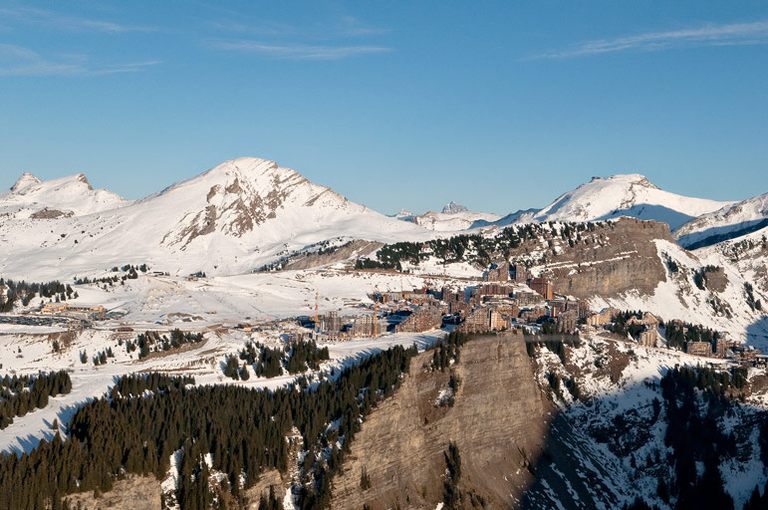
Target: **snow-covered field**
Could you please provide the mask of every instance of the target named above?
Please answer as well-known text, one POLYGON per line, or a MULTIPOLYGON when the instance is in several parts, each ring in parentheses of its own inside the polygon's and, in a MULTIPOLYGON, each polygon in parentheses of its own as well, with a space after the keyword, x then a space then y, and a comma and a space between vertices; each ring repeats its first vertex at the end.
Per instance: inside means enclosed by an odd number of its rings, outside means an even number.
MULTIPOLYGON (((103 322, 105 326, 112 327, 121 323, 142 324, 179 324, 183 328, 203 327, 214 324, 281 319, 314 313, 316 298, 320 313, 335 311, 342 315, 358 315, 369 312, 366 308, 373 303, 368 295, 372 293, 406 290, 425 287, 440 288, 444 285, 463 286, 468 284, 463 278, 481 276, 480 272, 464 264, 450 265, 446 275, 428 276, 431 271, 424 267, 421 274, 402 274, 371 272, 355 272, 331 268, 312 270, 284 271, 194 279, 166 276, 141 275, 138 279, 104 289, 95 285, 79 285, 74 287, 80 296, 70 302, 79 306, 104 306, 107 310, 127 314, 119 319, 103 322)), ((38 300, 31 303, 30 308, 40 304, 38 300)))

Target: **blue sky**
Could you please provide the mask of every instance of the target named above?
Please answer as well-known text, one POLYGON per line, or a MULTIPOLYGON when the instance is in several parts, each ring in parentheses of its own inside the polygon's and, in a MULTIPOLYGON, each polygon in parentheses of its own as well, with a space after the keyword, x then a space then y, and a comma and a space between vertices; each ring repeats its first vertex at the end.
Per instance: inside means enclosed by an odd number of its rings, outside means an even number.
POLYGON ((272 159, 375 209, 390 213, 402 208, 421 211, 454 199, 474 209, 501 212, 539 206, 594 176, 638 171, 669 191, 721 199, 737 199, 768 191, 768 2, 569 2, 319 2, 81 2, 0 2, 0 186, 7 190, 23 170, 48 179, 84 171, 95 186, 108 188, 130 198, 141 197, 233 157, 248 155, 272 159))

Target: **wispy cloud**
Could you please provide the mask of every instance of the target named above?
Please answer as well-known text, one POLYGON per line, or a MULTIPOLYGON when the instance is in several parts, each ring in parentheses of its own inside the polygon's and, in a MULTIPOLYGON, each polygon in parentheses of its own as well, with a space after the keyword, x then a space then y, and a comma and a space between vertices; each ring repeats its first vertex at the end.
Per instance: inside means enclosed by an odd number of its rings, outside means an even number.
POLYGON ((269 38, 291 37, 295 38, 299 36, 312 40, 326 40, 351 37, 359 37, 374 36, 389 33, 389 29, 371 26, 352 16, 343 16, 335 20, 327 23, 319 22, 307 26, 301 27, 289 24, 266 20, 260 20, 250 23, 237 18, 229 17, 224 20, 213 21, 208 24, 215 30, 225 32, 247 34, 269 38))
POLYGON ((529 57, 528 60, 543 59, 564 59, 584 57, 628 51, 657 51, 678 48, 714 46, 755 45, 768 44, 768 20, 748 23, 722 24, 718 25, 713 24, 692 28, 686 28, 675 30, 645 33, 611 39, 604 39, 587 41, 568 48, 543 53, 529 57))
POLYGON ((99 65, 90 63, 88 57, 83 55, 74 55, 51 57, 46 57, 28 48, 9 44, 0 44, 0 76, 10 77, 15 76, 21 77, 44 76, 105 75, 109 74, 137 72, 160 63, 160 61, 131 62, 99 65))
POLYGON ((345 16, 340 19, 338 30, 339 34, 345 36, 370 36, 388 33, 390 30, 385 28, 375 27, 366 24, 357 18, 352 16, 345 16))
POLYGON ((155 32, 156 28, 145 26, 129 25, 105 20, 66 15, 47 10, 27 7, 1 7, 0 16, 6 24, 10 22, 44 26, 63 31, 116 33, 139 32, 155 32))
POLYGON ((240 21, 227 20, 225 21, 213 21, 209 23, 210 27, 219 32, 236 33, 241 35, 245 35, 265 37, 276 37, 294 35, 300 32, 297 28, 289 25, 266 21, 261 21, 258 23, 247 23, 240 21))
POLYGON ((217 31, 240 35, 229 39, 221 37, 207 41, 205 46, 218 50, 247 53, 283 60, 338 60, 357 56, 390 52, 393 48, 378 44, 360 44, 360 40, 388 33, 390 30, 371 26, 352 16, 342 16, 326 22, 319 21, 303 27, 264 20, 252 23, 240 20, 216 21, 210 24, 217 31))
POLYGON ((247 40, 225 41, 218 40, 209 42, 210 47, 221 50, 247 52, 279 59, 308 60, 336 60, 363 55, 390 52, 391 48, 380 46, 348 45, 313 45, 289 43, 275 44, 247 40))

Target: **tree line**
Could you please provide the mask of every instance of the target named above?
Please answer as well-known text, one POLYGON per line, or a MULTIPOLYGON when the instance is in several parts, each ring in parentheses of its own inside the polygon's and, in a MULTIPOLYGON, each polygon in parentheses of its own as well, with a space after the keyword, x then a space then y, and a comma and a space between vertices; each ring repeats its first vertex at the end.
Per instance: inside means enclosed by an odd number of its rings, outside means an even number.
POLYGON ((285 472, 288 468, 289 435, 294 426, 299 430, 306 454, 300 469, 302 482, 298 497, 300 509, 327 508, 330 496, 330 482, 360 425, 360 417, 369 413, 379 400, 390 395, 398 385, 417 349, 398 346, 374 355, 318 383, 310 383, 310 379, 301 376, 294 384, 275 390, 253 389, 229 385, 190 387, 192 380, 159 375, 127 376, 117 381, 109 394, 85 405, 76 412, 68 425, 70 437, 65 441, 57 434, 28 453, 0 456, 0 509, 29 510, 40 508, 63 509, 62 496, 77 492, 110 490, 115 480, 127 474, 150 475, 163 479, 169 469, 171 454, 181 452, 179 488, 174 497, 183 510, 205 509, 212 500, 207 479, 209 468, 203 460, 203 455, 210 455, 211 469, 226 474, 219 489, 232 495, 240 508, 244 490, 253 485, 264 470, 273 468, 285 472))
POLYGON ((28 306, 32 300, 37 296, 48 299, 54 299, 58 302, 77 297, 77 293, 72 288, 69 284, 65 284, 57 280, 42 283, 8 280, 0 278, 0 312, 6 313, 12 311, 17 303, 21 303, 22 306, 28 306))
POLYGON ((139 334, 135 341, 131 340, 126 341, 126 350, 129 354, 133 352, 138 348, 138 352, 139 359, 143 359, 153 352, 161 352, 176 349, 186 344, 194 344, 204 341, 204 333, 183 332, 177 328, 170 331, 170 336, 167 334, 162 334, 156 331, 149 331, 139 334))
POLYGON ((688 342, 706 342, 711 344, 712 353, 716 350, 717 341, 720 337, 720 333, 704 326, 680 322, 682 321, 668 321, 665 327, 665 334, 667 341, 669 347, 681 350, 686 350, 688 342))
POLYGON ((6 375, 0 380, 0 429, 4 429, 13 423, 13 417, 22 416, 35 409, 41 409, 47 406, 49 397, 70 393, 72 386, 70 376, 65 370, 54 372, 40 372, 35 375, 26 376, 6 375))
POLYGON ((588 222, 556 224, 552 222, 544 222, 509 226, 500 231, 496 236, 488 237, 478 234, 462 234, 450 237, 418 242, 399 242, 386 245, 377 251, 375 259, 361 258, 356 261, 356 269, 372 269, 377 268, 402 270, 404 263, 418 264, 432 256, 441 259, 443 263, 466 262, 482 265, 489 265, 499 255, 508 258, 512 251, 528 241, 558 238, 568 242, 571 247, 583 240, 585 235, 601 229, 614 228, 611 222, 588 222))
POLYGON ((717 419, 727 413, 732 404, 724 393, 732 387, 738 388, 743 386, 742 374, 720 372, 704 367, 676 367, 667 371, 661 380, 661 389, 667 415, 667 429, 664 440, 666 445, 674 452, 667 457, 667 464, 672 468, 665 478, 662 474, 658 484, 659 497, 666 502, 670 502, 673 495, 677 500, 675 508, 682 509, 715 508, 726 510, 734 508, 733 500, 725 490, 719 467, 723 460, 736 456, 736 440, 732 432, 727 434, 720 429, 717 419), (698 473, 697 464, 704 466, 703 474, 698 473), (704 405, 702 410, 700 403, 700 397, 704 405))
POLYGON ((105 284, 112 286, 119 281, 122 285, 126 280, 133 279, 138 279, 138 272, 145 273, 150 269, 146 264, 137 265, 135 266, 129 264, 121 267, 115 266, 111 268, 111 273, 117 273, 122 272, 122 275, 113 275, 99 278, 79 277, 75 277, 74 281, 76 285, 91 284, 105 284))
POLYGON ((330 359, 328 347, 318 347, 314 340, 293 342, 283 348, 266 346, 258 342, 247 342, 237 355, 232 354, 225 357, 223 371, 228 378, 248 380, 249 376, 248 366, 252 367, 257 377, 265 377, 269 378, 282 375, 284 370, 291 374, 303 373, 309 369, 318 370, 321 362, 330 359), (242 368, 238 360, 243 361, 242 368))

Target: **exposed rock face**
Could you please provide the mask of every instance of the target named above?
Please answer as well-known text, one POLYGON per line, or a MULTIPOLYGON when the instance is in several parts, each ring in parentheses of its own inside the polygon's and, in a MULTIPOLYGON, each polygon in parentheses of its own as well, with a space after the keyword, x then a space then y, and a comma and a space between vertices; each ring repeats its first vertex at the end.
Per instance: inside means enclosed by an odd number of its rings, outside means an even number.
POLYGON ((412 361, 410 373, 395 395, 381 404, 366 420, 355 438, 341 474, 334 478, 331 508, 359 509, 366 503, 373 509, 400 508, 433 508, 443 500, 443 476, 446 466, 444 454, 451 440, 458 446, 462 461, 461 490, 481 496, 491 508, 512 507, 533 479, 526 465, 538 457, 546 435, 548 403, 543 397, 534 379, 532 367, 521 336, 509 335, 472 340, 461 348, 460 362, 452 367, 461 382, 452 407, 436 407, 435 402, 440 390, 446 388, 449 372, 428 372, 423 368, 431 362, 432 352, 423 353, 412 361), (361 490, 360 483, 363 468, 372 482, 369 489, 361 490))
POLYGON ((453 201, 451 201, 443 207, 441 212, 444 214, 455 214, 468 211, 467 207, 464 206, 453 201))
POLYGON ((237 238, 248 234, 281 215, 293 216, 300 215, 296 208, 323 207, 336 211, 349 208, 353 210, 362 209, 326 187, 315 185, 293 170, 280 167, 273 161, 244 158, 226 162, 197 177, 166 189, 158 198, 165 199, 192 200, 189 208, 174 228, 163 237, 163 244, 185 247, 198 237, 219 233, 237 238), (194 199, 205 195, 205 204, 194 199))
MULTIPOLYGON (((633 290, 643 293, 652 293, 659 283, 666 280, 666 274, 654 241, 658 239, 673 241, 668 226, 661 223, 622 218, 616 221, 606 223, 590 232, 583 234, 581 240, 556 246, 551 245, 544 261, 538 268, 541 274, 552 279, 557 292, 583 298, 595 296, 611 297, 633 290)), ((526 253, 531 248, 524 246, 519 250, 526 253)))
POLYGON ((711 291, 721 293, 725 291, 728 281, 724 268, 720 267, 708 267, 704 269, 705 284, 706 288, 711 291))
POLYGON ((264 173, 258 176, 269 183, 270 189, 260 189, 253 183, 236 167, 229 172, 222 172, 225 183, 212 185, 206 195, 206 206, 194 216, 191 222, 178 233, 178 240, 186 245, 195 238, 215 232, 217 228, 226 233, 238 237, 250 231, 267 220, 276 217, 276 212, 282 205, 288 194, 290 187, 303 184, 307 181, 294 173, 282 179, 278 174, 264 175, 279 171, 276 163, 271 162, 258 170, 264 173))
POLYGON ((141 477, 131 476, 123 480, 115 482, 112 490, 98 498, 94 498, 93 492, 75 494, 66 498, 70 507, 86 510, 96 510, 104 508, 119 510, 161 510, 161 490, 160 483, 153 477, 141 477))
POLYGON ((245 499, 248 503, 246 508, 250 510, 258 510, 259 506, 259 498, 262 496, 268 497, 270 491, 270 487, 274 487, 275 494, 282 496, 285 491, 286 482, 280 472, 274 469, 266 471, 260 475, 257 483, 245 492, 245 499))
POLYGON ((71 211, 63 211, 55 209, 50 209, 46 207, 30 215, 30 219, 56 219, 64 217, 71 217, 74 213, 71 211))

